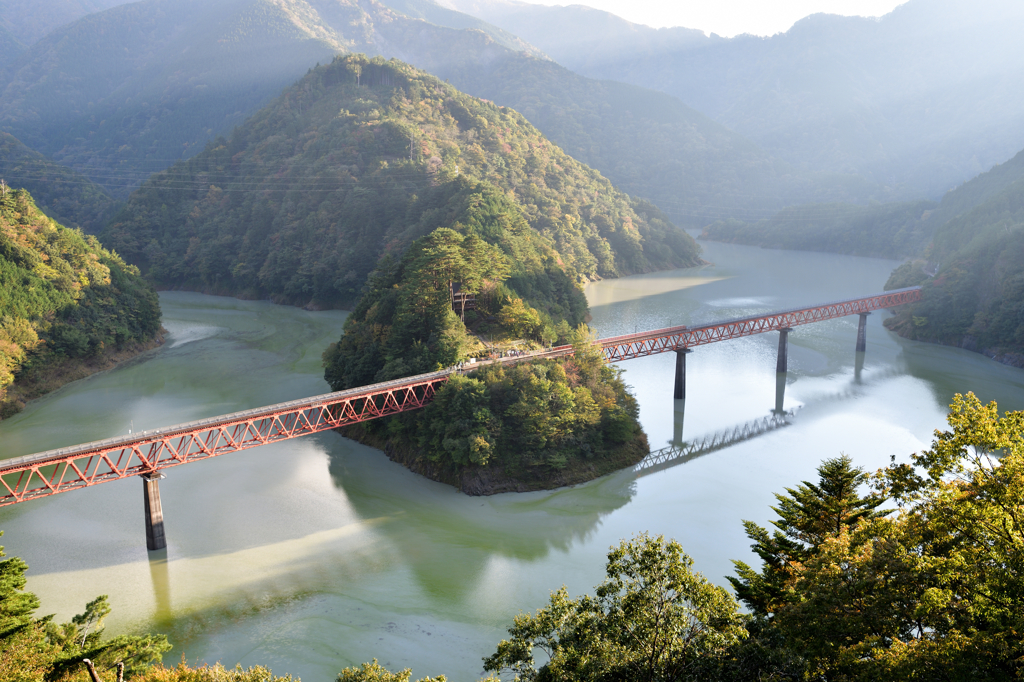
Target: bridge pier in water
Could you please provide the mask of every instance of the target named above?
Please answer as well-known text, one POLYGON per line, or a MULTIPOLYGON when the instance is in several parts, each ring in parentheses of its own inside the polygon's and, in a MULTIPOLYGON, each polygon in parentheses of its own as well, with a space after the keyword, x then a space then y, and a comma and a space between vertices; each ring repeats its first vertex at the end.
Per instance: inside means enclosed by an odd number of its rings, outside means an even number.
POLYGON ((866 325, 867 317, 871 312, 863 312, 859 314, 859 319, 855 352, 862 353, 866 351, 866 325))
POLYGON ((788 370, 788 335, 793 329, 788 327, 779 329, 780 336, 779 340, 777 364, 777 373, 786 373, 788 370))
POLYGON ((147 550, 151 551, 162 550, 166 548, 166 541, 161 501, 159 489, 159 479, 165 477, 159 473, 141 474, 144 486, 144 495, 147 550))
POLYGON ((674 400, 685 400, 686 394, 686 355, 692 352, 688 347, 675 351, 676 355, 675 380, 674 387, 674 400))

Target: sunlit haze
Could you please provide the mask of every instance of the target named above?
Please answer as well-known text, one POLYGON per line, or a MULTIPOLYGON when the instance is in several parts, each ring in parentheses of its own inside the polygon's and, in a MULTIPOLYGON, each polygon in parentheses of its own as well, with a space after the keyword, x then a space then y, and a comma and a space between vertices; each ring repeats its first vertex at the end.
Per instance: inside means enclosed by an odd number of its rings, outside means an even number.
POLYGON ((788 30, 799 19, 815 13, 827 13, 851 16, 882 16, 903 3, 896 0, 791 0, 767 2, 760 0, 591 0, 579 3, 560 2, 556 0, 528 0, 536 4, 553 5, 581 4, 610 12, 630 21, 658 28, 676 26, 694 28, 728 37, 744 33, 759 35, 771 35, 788 30))

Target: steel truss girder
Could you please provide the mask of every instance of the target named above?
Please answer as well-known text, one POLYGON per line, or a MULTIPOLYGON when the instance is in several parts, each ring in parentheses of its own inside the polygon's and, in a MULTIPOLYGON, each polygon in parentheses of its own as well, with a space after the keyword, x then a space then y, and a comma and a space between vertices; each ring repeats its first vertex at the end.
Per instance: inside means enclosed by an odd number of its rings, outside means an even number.
POLYGON ((450 372, 438 372, 238 413, 118 438, 66 448, 0 462, 0 507, 115 480, 155 472, 162 469, 424 407, 433 399, 438 386, 448 380, 450 372))
POLYGON ((719 322, 693 327, 681 326, 598 340, 608 361, 615 362, 768 332, 906 304, 920 300, 921 292, 918 286, 873 296, 719 322))

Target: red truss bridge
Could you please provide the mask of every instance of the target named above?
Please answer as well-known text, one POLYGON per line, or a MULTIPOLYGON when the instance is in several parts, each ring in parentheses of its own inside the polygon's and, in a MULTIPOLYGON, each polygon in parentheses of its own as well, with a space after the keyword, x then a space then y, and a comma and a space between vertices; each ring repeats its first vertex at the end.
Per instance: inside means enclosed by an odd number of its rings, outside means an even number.
POLYGON ((775 312, 730 320, 718 321, 694 327, 680 326, 606 338, 599 341, 609 362, 616 362, 669 351, 677 351, 698 346, 773 331, 788 331, 794 327, 857 314, 866 314, 876 310, 896 307, 908 303, 919 301, 921 297, 920 286, 892 291, 879 295, 775 312))
MULTIPOLYGON (((450 369, 283 403, 0 461, 0 507, 139 475, 145 481, 148 548, 164 548, 162 514, 157 483, 162 469, 425 407, 453 373, 472 371, 472 363, 460 370, 450 369)), ((921 300, 919 287, 872 296, 688 327, 673 327, 598 340, 611 362, 671 351, 677 352, 676 398, 685 396, 685 355, 691 347, 772 331, 780 331, 779 369, 785 372, 786 334, 792 327, 860 313, 857 350, 863 351, 865 318, 871 311, 921 300)), ((559 346, 546 351, 493 361, 507 363, 572 354, 572 346, 559 346)))
POLYGON ((0 461, 0 507, 132 476, 153 474, 162 469, 233 452, 336 428, 423 407, 433 399, 438 386, 448 380, 452 371, 446 370, 229 414, 167 427, 0 461))

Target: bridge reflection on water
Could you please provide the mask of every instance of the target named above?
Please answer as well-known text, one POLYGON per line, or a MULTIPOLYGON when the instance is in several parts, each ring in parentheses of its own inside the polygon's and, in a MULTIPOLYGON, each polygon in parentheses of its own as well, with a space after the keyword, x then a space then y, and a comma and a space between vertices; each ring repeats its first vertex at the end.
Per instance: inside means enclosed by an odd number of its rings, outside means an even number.
MULTIPOLYGON (((698 437, 688 442, 676 438, 666 447, 652 452, 633 468, 638 476, 648 475, 681 464, 686 463, 704 455, 720 450, 789 425, 795 411, 779 413, 773 411, 770 415, 698 437)), ((681 411, 676 411, 678 431, 681 431, 681 411)))

